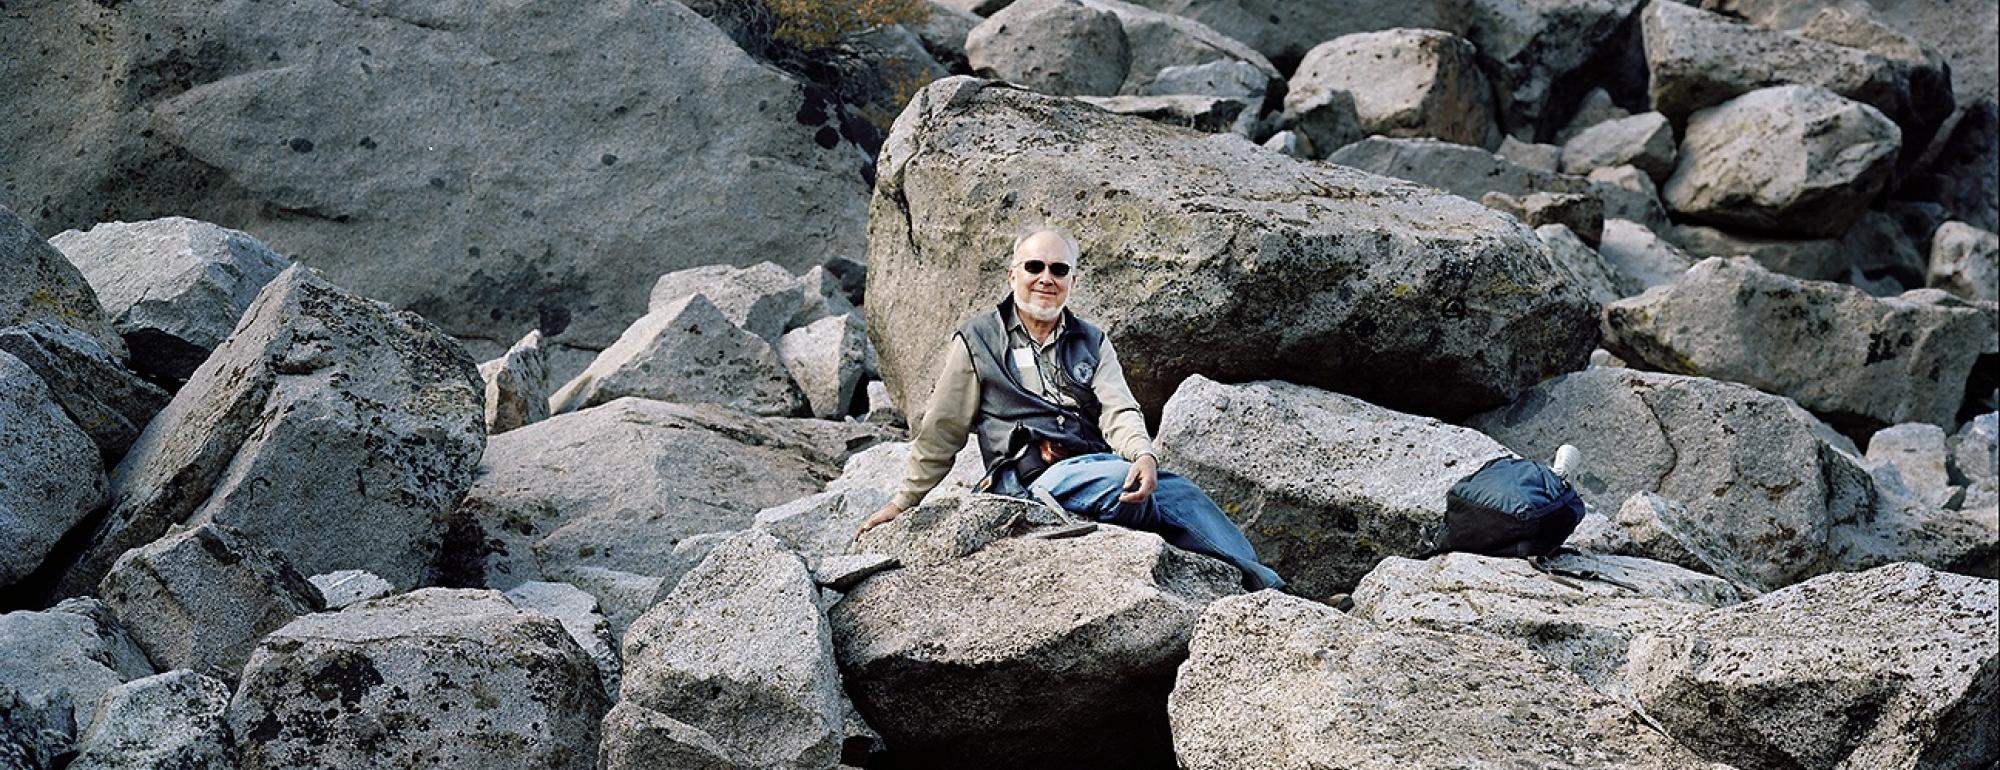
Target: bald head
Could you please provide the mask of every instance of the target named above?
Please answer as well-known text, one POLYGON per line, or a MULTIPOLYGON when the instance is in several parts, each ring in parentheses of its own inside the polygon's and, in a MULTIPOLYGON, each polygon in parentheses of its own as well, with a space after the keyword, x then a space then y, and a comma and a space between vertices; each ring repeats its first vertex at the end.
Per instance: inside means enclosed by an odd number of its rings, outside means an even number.
POLYGON ((1012 260, 1016 264, 1029 259, 1038 259, 1046 262, 1065 261, 1073 266, 1080 260, 1080 249, 1075 239, 1059 229, 1051 228, 1038 228, 1015 239, 1012 260))

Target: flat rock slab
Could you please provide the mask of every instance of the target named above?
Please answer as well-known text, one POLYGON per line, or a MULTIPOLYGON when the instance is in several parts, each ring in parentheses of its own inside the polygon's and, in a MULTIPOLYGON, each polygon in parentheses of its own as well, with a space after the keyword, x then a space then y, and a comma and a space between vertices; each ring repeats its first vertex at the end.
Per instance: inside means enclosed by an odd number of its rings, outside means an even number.
POLYGON ((1713 767, 1654 730, 1630 708, 1590 689, 1581 679, 1514 643, 1465 634, 1381 627, 1321 604, 1269 591, 1216 601, 1200 619, 1169 704, 1179 766, 1195 770, 1338 767, 1359 770, 1394 770, 1478 767, 1596 768, 1709 770, 1713 767))
POLYGON ((926 403, 943 347, 960 323, 997 302, 1011 238, 1023 225, 1051 223, 1066 227, 1082 241, 1084 275, 1072 296, 1072 307, 1114 337, 1135 395, 1154 414, 1191 372, 1234 381, 1281 376, 1419 413, 1459 415, 1500 400, 1555 372, 1581 366, 1593 344, 1595 322, 1589 301, 1552 269, 1532 231, 1476 204, 1396 181, 1271 153, 1237 137, 1197 135, 990 82, 953 77, 927 86, 900 119, 884 148, 870 237, 867 316, 885 380, 904 409, 926 403), (1495 339, 1510 340, 1511 350, 1495 350, 1495 339))
POLYGON ((250 660, 227 716, 246 770, 304 769, 385 770, 433 764, 443 767, 506 767, 542 770, 593 770, 599 738, 599 721, 610 704, 600 687, 596 667, 553 617, 517 610, 497 592, 430 588, 299 619, 265 638, 250 660))

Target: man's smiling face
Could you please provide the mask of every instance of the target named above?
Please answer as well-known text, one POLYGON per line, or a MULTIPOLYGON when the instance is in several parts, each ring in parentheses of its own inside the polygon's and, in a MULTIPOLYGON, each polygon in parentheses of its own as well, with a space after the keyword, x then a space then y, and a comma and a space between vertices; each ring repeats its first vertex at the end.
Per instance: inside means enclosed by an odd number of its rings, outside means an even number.
POLYGON ((1016 310, 1037 321, 1052 322, 1058 319, 1076 279, 1075 260, 1067 243, 1055 233, 1041 232, 1024 239, 1016 250, 1008 274, 1016 310), (1066 276, 1057 277, 1049 266, 1063 264, 1069 271, 1066 276), (1030 272, 1025 265, 1031 262, 1041 262, 1040 272, 1030 272))

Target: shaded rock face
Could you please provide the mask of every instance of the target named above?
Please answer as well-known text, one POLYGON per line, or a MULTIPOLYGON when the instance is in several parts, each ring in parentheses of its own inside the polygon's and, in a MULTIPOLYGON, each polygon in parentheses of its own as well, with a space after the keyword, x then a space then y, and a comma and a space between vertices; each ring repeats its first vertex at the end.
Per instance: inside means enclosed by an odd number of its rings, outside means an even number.
POLYGON ((1582 451, 1582 464, 1570 479, 1587 503, 1601 510, 1613 509, 1635 492, 1652 492, 1686 504, 1693 517, 1680 535, 1724 577, 1764 591, 1841 568, 1837 555, 1845 539, 1874 515, 1874 487, 1866 473, 1828 441, 1831 432, 1793 402, 1742 386, 1707 379, 1612 368, 1585 370, 1544 383, 1509 407, 1473 417, 1468 424, 1527 457, 1551 457, 1559 445, 1570 442, 1582 451))
POLYGON ((963 496, 948 496, 918 505, 887 524, 881 525, 854 539, 855 548, 862 552, 888 556, 909 567, 935 566, 968 556, 1005 539, 1025 534, 1036 527, 1063 523, 1041 503, 1001 495, 975 494, 963 496))
POLYGON ((126 353, 123 342, 110 327, 94 290, 81 273, 27 223, 4 205, 0 205, 0 328, 35 321, 48 321, 78 329, 90 335, 115 357, 123 358, 126 353))
POLYGON ((617 341, 600 353, 586 370, 557 390, 550 400, 550 412, 561 413, 603 404, 625 396, 689 403, 718 403, 765 415, 789 415, 801 412, 805 401, 769 342, 738 327, 705 297, 697 293, 639 318, 617 341))
POLYGON ((1681 279, 1684 273, 1696 263, 1694 259, 1641 224, 1627 220, 1614 218, 1605 220, 1603 235, 1598 250, 1603 259, 1628 281, 1629 296, 1654 286, 1671 286, 1681 279))
POLYGON ((1476 50, 1469 41, 1438 30, 1399 29, 1348 35, 1322 43, 1307 53, 1290 81, 1285 100, 1287 112, 1334 89, 1351 93, 1363 133, 1400 137, 1430 137, 1466 145, 1491 145, 1494 130, 1487 82, 1476 66, 1476 50))
POLYGON ((482 461, 477 480, 457 510, 452 527, 453 562, 446 571, 453 582, 505 589, 533 579, 566 580, 577 568, 596 567, 655 577, 677 542, 692 535, 748 528, 758 511, 818 492, 849 454, 886 438, 882 428, 853 423, 758 417, 712 405, 692 406, 630 398, 564 415, 494 437, 482 461))
POLYGON ((1116 14, 1131 51, 1131 59, 1120 94, 1134 95, 1147 93, 1162 73, 1170 68, 1226 63, 1247 65, 1254 68, 1264 87, 1281 78, 1279 71, 1261 54, 1232 36, 1228 36, 1184 15, 1158 12, 1143 5, 1113 0, 1082 0, 1088 7, 1116 14))
POLYGON ((171 396, 164 390, 134 375, 105 351, 93 337, 61 324, 40 321, 0 329, 0 351, 15 357, 39 375, 70 420, 89 435, 106 467, 115 465, 150 420, 165 406, 171 396))
POLYGON ((1154 535, 1109 526, 1077 539, 1005 539, 966 557, 926 567, 894 570, 871 577, 829 610, 829 621, 847 690, 896 758, 920 767, 1003 768, 1159 767, 1172 762, 1164 704, 1194 622, 1206 604, 1237 591, 1238 574, 1226 564, 1171 548, 1154 535), (938 607, 971 608, 965 613, 939 613, 938 607))
POLYGON ((1200 619, 1169 704, 1179 766, 1195 770, 1337 767, 1376 770, 1421 767, 1601 767, 1704 770, 1712 767, 1653 729, 1634 710, 1590 689, 1582 680, 1515 643, 1471 635, 1414 629, 1385 628, 1318 603, 1267 590, 1215 602, 1200 619))
POLYGON ((57 588, 68 596, 90 591, 120 553, 161 536, 172 523, 225 523, 276 550, 307 574, 354 568, 367 569, 403 588, 429 581, 448 513, 469 485, 485 442, 479 381, 474 362, 455 341, 421 318, 342 291, 302 266, 294 266, 268 284, 236 329, 138 439, 113 476, 111 511, 57 588))
POLYGON ((326 609, 336 610, 364 601, 386 597, 396 593, 394 586, 377 576, 363 570, 341 570, 312 576, 308 579, 319 591, 326 609))
POLYGON ((543 349, 540 330, 531 331, 501 357, 480 364, 479 371, 485 387, 485 424, 489 436, 524 426, 547 418, 550 387, 547 356, 543 349))
POLYGON ((1696 258, 1749 256, 1770 271, 1810 280, 1839 280, 1847 274, 1848 258, 1837 239, 1796 239, 1770 238, 1724 231, 1700 225, 1686 224, 1673 227, 1665 237, 1696 258))
POLYGON ((1687 272, 1678 284, 1609 305, 1605 312, 1606 348, 1626 360, 1655 369, 1740 382, 1793 399, 1839 425, 1868 430, 1904 422, 1920 421, 1952 427, 1975 362, 1995 334, 1993 314, 1987 310, 1872 298, 1852 287, 1793 279, 1766 271, 1750 258, 1706 259, 1687 272))
POLYGON ((1632 675, 1645 710, 1681 742, 1708 757, 1748 767, 1799 767, 1804 768, 1985 767, 2000 759, 1994 722, 1984 718, 2000 695, 2000 645, 1992 631, 2000 597, 1992 580, 1939 573, 1915 564, 1898 564, 1864 572, 1825 576, 1746 603, 1692 617, 1668 629, 1643 634, 1631 647, 1632 675))
POLYGON ((1638 288, 1619 271, 1605 261, 1601 255, 1566 226, 1558 224, 1537 226, 1536 233, 1550 249, 1552 259, 1571 274, 1574 283, 1585 290, 1588 297, 1602 305, 1637 292, 1638 288))
POLYGON ((122 555, 100 585, 99 592, 156 666, 171 669, 189 669, 234 681, 259 639, 296 618, 323 609, 322 593, 279 554, 265 550, 228 527, 206 524, 161 538, 122 555))
POLYGON ((7 481, 0 489, 0 589, 15 583, 37 570, 60 539, 101 505, 106 496, 106 483, 99 452, 89 436, 69 419, 35 370, 6 352, 0 352, 0 420, 7 428, 0 432, 0 477, 7 481))
POLYGON ((52 231, 96 222, 183 213, 251 232, 361 294, 420 312, 455 335, 506 344, 531 324, 559 343, 606 346, 644 306, 647 288, 630 277, 701 264, 748 264, 780 254, 794 270, 860 251, 868 188, 865 163, 830 96, 755 61, 706 20, 676 2, 594 7, 539 1, 468 14, 456 6, 362 6, 319 0, 272 8, 168 0, 88 8, 40 4, 0 32, 0 48, 37 52, 0 63, 0 79, 24 85, 0 97, 1 199, 52 231))
POLYGON ((1354 398, 1285 383, 1262 382, 1232 387, 1197 376, 1189 378, 1166 407, 1158 438, 1164 466, 1201 486, 1239 524, 1265 564, 1287 578, 1301 595, 1322 596, 1349 590, 1385 556, 1415 554, 1423 549, 1423 531, 1443 521, 1446 490, 1458 479, 1508 452, 1498 443, 1475 431, 1377 407, 1354 398))
MULTIPOLYGON (((665 599, 635 622, 627 634, 623 653, 628 666, 621 702, 663 715, 688 726, 738 759, 731 767, 812 770, 832 767, 841 757, 844 718, 851 708, 841 688, 830 629, 818 603, 818 591, 803 561, 766 533, 751 531, 733 535, 721 543, 665 599)), ((629 730, 607 719, 607 740, 619 740, 608 732, 629 730)))
POLYGON ((599 686, 597 668, 553 617, 516 610, 498 592, 431 588, 298 619, 263 639, 249 662, 227 716, 246 770, 311 767, 404 768, 423 765, 588 770, 594 766, 600 719, 610 704, 599 686))
POLYGON ((0 614, 0 648, 9 651, 0 658, 0 706, 9 706, 2 730, 26 727, 34 735, 15 736, 21 753, 42 756, 45 760, 73 750, 75 737, 93 726, 94 709, 101 695, 115 686, 156 673, 145 654, 114 621, 108 607, 93 598, 69 599, 44 612, 23 611, 0 614))
POLYGON ((79 753, 69 767, 78 770, 170 770, 174 768, 234 767, 235 755, 225 716, 232 692, 223 681, 188 670, 177 670, 132 681, 107 690, 98 705, 91 729, 79 736, 79 753))
POLYGON ((1474 203, 1351 170, 1304 163, 1230 136, 1198 136, 990 83, 955 77, 929 85, 899 120, 883 153, 871 235, 867 316, 885 379, 905 409, 927 402, 940 354, 956 327, 1003 296, 1007 250, 1017 228, 1046 223, 1067 227, 1081 239, 1084 256, 1071 307, 1113 336, 1137 398, 1153 413, 1188 373, 1237 380, 1277 375, 1418 412, 1454 415, 1479 408, 1554 372, 1583 365, 1595 335, 1590 302, 1558 276, 1532 232, 1474 203), (1496 338, 1515 341, 1511 349, 1495 350, 1496 338))
POLYGON ((1680 150, 1679 166, 1661 188, 1664 203, 1673 211, 1712 224, 1809 237, 1839 236, 1888 182, 1904 138, 1896 126, 1874 108, 1813 86, 1781 86, 1752 91, 1690 117, 1680 150))
POLYGON ((208 355, 227 338, 263 286, 290 265, 289 261, 246 233, 180 216, 142 222, 97 224, 86 231, 65 231, 50 240, 81 271, 98 295, 113 328, 130 346, 132 368, 144 375, 175 386, 185 382, 208 355))
MULTIPOLYGON (((863 521, 890 501, 899 486, 911 444, 893 441, 858 452, 849 458, 841 476, 827 484, 826 491, 758 511, 754 526, 775 536, 809 560, 843 554, 856 544, 856 532, 863 521)), ((883 539, 879 535, 910 528, 929 517, 910 518, 920 510, 938 509, 946 500, 963 497, 986 474, 975 443, 968 440, 945 479, 926 496, 925 504, 870 532, 872 549, 886 546, 873 545, 898 539, 883 539)))

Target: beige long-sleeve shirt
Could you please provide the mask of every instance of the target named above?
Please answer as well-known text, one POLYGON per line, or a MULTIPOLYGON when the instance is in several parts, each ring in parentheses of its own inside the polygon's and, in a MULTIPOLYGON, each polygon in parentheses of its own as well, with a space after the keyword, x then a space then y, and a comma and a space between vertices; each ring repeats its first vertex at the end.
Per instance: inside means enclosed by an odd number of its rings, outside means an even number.
MULTIPOLYGON (((915 436, 901 487, 892 502, 904 511, 915 506, 949 473, 957 453, 964 447, 979 407, 980 386, 966 342, 954 336, 948 343, 937 382, 915 436)), ((1154 452, 1143 414, 1124 377, 1109 336, 1100 343, 1098 365, 1090 386, 1102 406, 1098 427, 1113 450, 1128 461, 1154 452)), ((1030 391, 1045 391, 1036 358, 1047 354, 1047 347, 1027 339, 1028 349, 1020 346, 1024 333, 1012 334, 1017 345, 1009 352, 1024 384, 1030 391)), ((1051 341, 1060 338, 1060 331, 1050 336, 1051 341)))

